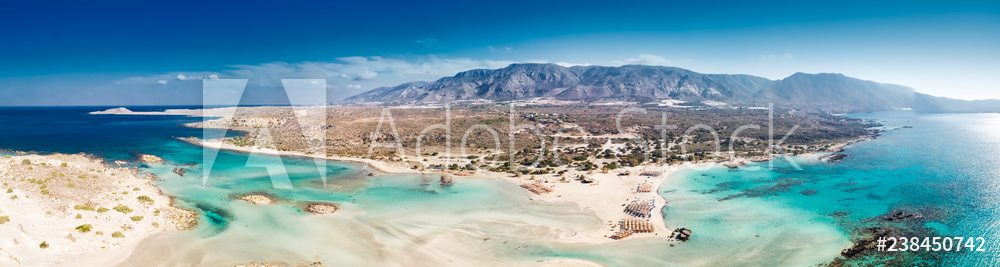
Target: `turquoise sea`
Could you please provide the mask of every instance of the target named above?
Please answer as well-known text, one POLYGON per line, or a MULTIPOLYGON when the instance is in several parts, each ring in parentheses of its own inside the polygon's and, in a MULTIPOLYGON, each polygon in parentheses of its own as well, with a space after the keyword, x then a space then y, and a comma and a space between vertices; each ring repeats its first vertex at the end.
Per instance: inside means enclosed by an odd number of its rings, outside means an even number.
MULTIPOLYGON (((775 160, 772 171, 765 162, 734 171, 719 166, 707 170, 685 169, 666 178, 659 192, 669 203, 662 212, 668 227, 685 227, 695 231, 691 241, 673 246, 657 239, 628 240, 609 244, 564 244, 558 238, 592 230, 603 223, 573 204, 530 202, 527 192, 505 181, 484 179, 459 179, 452 187, 443 187, 418 175, 367 174, 375 171, 360 164, 336 162, 327 165, 327 185, 322 182, 312 160, 290 157, 280 158, 292 181, 293 190, 274 190, 264 168, 246 166, 247 153, 221 151, 206 187, 201 185, 202 148, 175 139, 179 137, 201 136, 202 131, 179 125, 202 119, 177 116, 86 115, 107 107, 67 107, 63 108, 0 108, 0 148, 41 153, 88 153, 111 160, 134 160, 138 152, 164 157, 166 164, 140 167, 162 178, 157 183, 165 193, 176 196, 178 205, 201 212, 199 227, 195 231, 163 233, 142 242, 129 261, 143 266, 228 265, 253 261, 322 262, 328 265, 458 265, 472 261, 494 265, 527 264, 556 259, 584 259, 607 265, 806 266, 829 262, 859 234, 872 227, 895 227, 911 233, 929 236, 985 237, 987 252, 880 253, 852 259, 847 263, 947 266, 993 266, 998 261, 1000 209, 1000 114, 925 114, 903 111, 850 115, 883 123, 885 130, 877 139, 851 144, 844 153, 851 155, 838 163, 825 163, 812 156, 794 157, 803 170, 798 170, 782 159, 775 160), (342 209, 330 216, 313 216, 300 211, 306 200, 342 203, 342 209), (232 199, 234 195, 262 191, 279 197, 279 205, 256 206, 232 199), (897 209, 922 214, 922 219, 901 222, 881 222, 885 214, 897 209), (191 170, 183 178, 172 172, 177 166, 191 170)), ((133 110, 158 110, 166 107, 128 107, 133 110)))

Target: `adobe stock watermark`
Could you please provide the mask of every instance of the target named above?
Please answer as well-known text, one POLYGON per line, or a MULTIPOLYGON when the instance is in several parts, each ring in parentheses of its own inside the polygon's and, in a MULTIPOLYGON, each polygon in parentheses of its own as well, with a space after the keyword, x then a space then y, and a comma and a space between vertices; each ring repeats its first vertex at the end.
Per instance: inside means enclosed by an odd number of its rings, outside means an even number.
MULTIPOLYGON (((266 108, 274 110, 269 114, 286 114, 276 118, 261 118, 250 116, 238 116, 242 114, 252 114, 254 108, 263 108, 243 105, 248 79, 204 79, 203 84, 203 109, 206 117, 221 117, 221 119, 206 122, 201 140, 206 147, 223 148, 234 145, 222 141, 230 129, 245 130, 249 138, 241 139, 249 142, 250 154, 243 167, 264 167, 275 189, 293 189, 288 172, 279 155, 281 149, 274 140, 281 140, 301 144, 308 155, 326 156, 327 125, 326 118, 328 114, 326 106, 327 90, 326 79, 281 79, 282 88, 268 91, 268 101, 279 104, 266 108), (274 123, 260 123, 269 126, 240 129, 241 125, 251 125, 245 120, 272 120, 274 123)), ((220 149, 203 149, 203 168, 202 185, 206 186, 217 161, 220 149)), ((313 162, 325 187, 327 182, 327 160, 313 157, 313 162)))
MULTIPOLYGON (((507 155, 508 167, 516 166, 515 155, 522 152, 515 149, 515 143, 523 140, 516 135, 524 133, 534 136, 539 144, 532 149, 535 153, 532 163, 523 165, 538 169, 545 153, 553 153, 556 164, 560 166, 566 165, 559 156, 560 138, 583 138, 584 144, 589 145, 591 135, 582 127, 575 125, 558 129, 553 134, 546 137, 538 124, 519 124, 515 122, 518 117, 515 104, 508 105, 507 150, 502 153, 501 136, 497 128, 484 124, 477 124, 465 127, 459 146, 460 154, 452 154, 453 135, 452 110, 451 105, 445 105, 443 114, 444 122, 427 126, 417 135, 413 149, 417 162, 427 162, 426 153, 422 153, 424 142, 430 133, 439 132, 444 134, 444 154, 439 157, 441 165, 462 163, 466 162, 455 157, 481 157, 467 153, 471 134, 477 132, 486 132, 493 140, 476 140, 494 144, 494 152, 481 158, 493 157, 488 163, 494 166, 502 154, 507 155), (546 139, 552 139, 551 147, 546 147, 546 139), (567 135, 571 132, 579 134, 574 136, 567 135)), ((718 132, 712 126, 705 124, 697 124, 685 129, 680 142, 672 143, 667 138, 667 131, 678 129, 678 124, 668 124, 668 113, 662 111, 660 124, 652 127, 661 133, 660 138, 656 140, 645 140, 641 135, 628 132, 622 124, 623 117, 631 113, 648 114, 649 110, 638 107, 629 107, 619 111, 614 119, 618 137, 628 139, 642 150, 643 162, 650 162, 655 147, 659 147, 660 156, 675 152, 672 147, 679 147, 679 156, 687 163, 692 162, 688 149, 690 136, 697 132, 706 132, 713 137, 712 143, 711 160, 720 161, 723 156, 722 150, 723 145, 718 132)), ((392 113, 393 107, 383 107, 376 128, 369 137, 370 143, 366 158, 374 158, 376 149, 394 149, 394 155, 403 158, 407 156, 392 113), (378 140, 383 136, 388 136, 390 140, 378 140)), ((780 140, 774 141, 774 104, 768 104, 768 134, 767 147, 763 153, 769 159, 781 158, 797 170, 802 170, 801 166, 781 148, 786 141, 800 126, 796 125, 789 129, 780 140)), ((759 130, 763 127, 754 123, 738 126, 732 133, 727 144, 729 159, 736 156, 735 141, 740 138, 740 134, 748 130, 759 130)), ((712 167, 709 165, 693 165, 694 170, 703 171, 712 167)), ((768 169, 774 170, 774 160, 768 160, 768 169)), ((759 166, 745 167, 750 171, 760 170, 759 166)))
MULTIPOLYGON (((462 162, 471 170, 479 169, 473 164, 482 159, 482 167, 500 168, 499 164, 504 167, 501 171, 521 172, 568 165, 559 154, 563 151, 562 140, 570 138, 582 139, 584 147, 600 148, 594 154, 588 155, 587 166, 574 165, 579 168, 597 169, 588 159, 602 152, 604 164, 617 164, 617 158, 623 150, 607 149, 611 139, 628 139, 627 145, 635 157, 642 157, 641 164, 666 160, 666 155, 672 155, 686 163, 694 161, 689 149, 691 137, 698 133, 710 135, 710 141, 699 141, 703 149, 706 142, 712 150, 700 152, 699 158, 718 162, 724 158, 733 159, 737 153, 734 142, 746 131, 767 129, 767 146, 763 153, 769 160, 768 169, 774 169, 774 161, 778 158, 785 160, 795 169, 802 170, 799 164, 780 148, 800 126, 795 124, 780 140, 775 141, 774 104, 769 104, 767 125, 748 124, 737 127, 728 138, 729 143, 724 146, 717 130, 710 125, 698 124, 685 128, 680 138, 672 141, 668 136, 669 131, 681 130, 677 124, 671 124, 666 111, 660 111, 658 125, 643 125, 660 132, 658 138, 645 138, 630 128, 641 125, 627 125, 623 119, 630 115, 643 114, 648 117, 652 111, 639 107, 624 108, 615 115, 614 128, 618 132, 610 135, 593 135, 580 125, 570 124, 546 135, 540 123, 522 119, 531 114, 519 114, 516 104, 509 104, 505 113, 492 122, 507 120, 505 125, 496 128, 496 124, 453 125, 453 106, 443 105, 443 122, 425 126, 415 138, 412 149, 419 167, 429 167, 423 145, 430 135, 434 134, 436 145, 443 146, 443 155, 434 161, 452 166, 462 162), (469 154, 470 143, 477 143, 480 151, 488 147, 485 156, 469 154), (525 145, 527 141, 532 143, 526 149, 517 150, 518 144, 525 145), (728 146, 727 155, 721 150, 728 146), (459 148, 452 147, 457 140, 459 148), (593 143, 598 139, 605 144, 593 143), (462 128, 465 132, 453 132, 462 128)), ((263 167, 275 189, 293 189, 288 170, 279 155, 283 149, 318 156, 311 159, 325 187, 327 180, 327 145, 328 113, 325 79, 283 79, 281 88, 273 88, 269 95, 283 105, 264 107, 248 106, 244 104, 248 79, 205 79, 203 83, 203 109, 207 117, 220 117, 221 119, 206 121, 201 141, 208 149, 203 150, 202 186, 207 184, 218 161, 219 149, 210 149, 244 147, 250 154, 245 162, 237 163, 235 167, 263 167), (225 138, 230 129, 245 131, 246 136, 225 138), (268 116, 252 116, 259 113, 258 109, 267 109, 268 116), (300 144, 293 149, 284 146, 288 143, 300 144)), ((395 150, 394 157, 407 158, 403 140, 393 114, 394 107, 384 107, 379 115, 375 129, 368 137, 367 158, 374 159, 377 148, 395 150)), ((697 171, 707 170, 711 165, 693 165, 697 171)), ((759 170, 760 166, 744 168, 751 171, 759 170)), ((228 162, 226 167, 234 167, 228 162)))

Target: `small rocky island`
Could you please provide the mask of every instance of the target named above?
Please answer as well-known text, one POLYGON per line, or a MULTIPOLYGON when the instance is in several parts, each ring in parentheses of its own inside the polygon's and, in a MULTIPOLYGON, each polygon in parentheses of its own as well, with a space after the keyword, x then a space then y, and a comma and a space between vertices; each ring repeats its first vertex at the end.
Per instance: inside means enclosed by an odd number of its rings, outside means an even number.
POLYGON ((322 215, 324 214, 328 214, 336 212, 339 208, 339 206, 335 204, 331 203, 312 202, 307 204, 304 210, 309 213, 322 215))
POLYGON ((252 204, 259 205, 269 205, 275 203, 275 201, 273 197, 263 194, 248 194, 241 196, 237 197, 237 199, 245 201, 252 204))

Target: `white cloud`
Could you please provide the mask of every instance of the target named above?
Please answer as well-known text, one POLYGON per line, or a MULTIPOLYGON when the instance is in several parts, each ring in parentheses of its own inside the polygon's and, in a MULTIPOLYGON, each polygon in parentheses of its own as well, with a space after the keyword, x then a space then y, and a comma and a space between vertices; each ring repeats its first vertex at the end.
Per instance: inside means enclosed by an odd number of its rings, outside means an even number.
POLYGON ((620 61, 614 61, 615 64, 622 65, 655 65, 666 66, 671 65, 677 63, 672 60, 659 56, 651 54, 640 54, 638 57, 630 58, 620 61))
MULTIPOLYGON (((370 89, 385 86, 394 86, 402 83, 416 81, 431 81, 473 69, 493 69, 502 68, 514 63, 513 61, 472 59, 468 58, 444 58, 433 55, 411 56, 382 57, 378 56, 364 57, 360 56, 336 58, 335 60, 323 62, 318 61, 293 63, 277 62, 247 65, 231 65, 229 70, 205 72, 178 72, 147 76, 126 78, 122 82, 132 84, 156 84, 160 81, 178 80, 185 81, 204 79, 218 79, 222 76, 228 79, 248 79, 251 86, 282 87, 281 79, 326 79, 330 94, 333 98, 346 97, 357 93, 362 89, 370 89)), ((186 88, 197 88, 201 85, 188 82, 179 82, 168 85, 186 88)))
POLYGON ((166 85, 167 84, 167 80, 159 80, 155 83, 162 85, 166 85))
POLYGON ((182 81, 191 80, 216 79, 220 79, 218 75, 213 73, 214 74, 204 75, 208 73, 198 74, 190 74, 186 75, 183 73, 179 73, 174 79, 182 81))
POLYGON ((356 74, 354 78, 356 80, 371 80, 378 76, 378 73, 373 71, 363 71, 363 72, 356 74))

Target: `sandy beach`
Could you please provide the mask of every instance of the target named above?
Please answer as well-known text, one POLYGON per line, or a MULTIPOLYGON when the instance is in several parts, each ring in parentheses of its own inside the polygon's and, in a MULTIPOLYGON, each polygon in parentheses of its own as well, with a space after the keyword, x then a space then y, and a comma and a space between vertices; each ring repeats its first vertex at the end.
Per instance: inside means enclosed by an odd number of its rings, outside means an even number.
MULTIPOLYGON (((669 204, 657 193, 662 182, 673 173, 686 167, 697 166, 697 164, 688 164, 659 166, 648 164, 643 166, 622 168, 605 173, 601 172, 583 172, 569 169, 563 176, 570 177, 584 175, 593 179, 594 183, 583 183, 572 180, 562 182, 558 175, 530 175, 518 177, 511 174, 481 170, 461 176, 455 175, 467 179, 485 178, 490 179, 501 179, 517 185, 537 182, 552 189, 551 193, 537 194, 529 194, 532 200, 547 202, 565 202, 577 204, 580 208, 591 212, 604 223, 600 228, 588 233, 577 233, 558 242, 594 244, 618 242, 608 237, 615 233, 620 220, 630 217, 623 212, 626 204, 635 201, 652 201, 655 206, 647 220, 655 226, 655 233, 634 234, 629 238, 668 238, 667 234, 674 230, 665 227, 664 219, 659 214, 662 207, 669 204), (637 188, 644 183, 652 185, 654 190, 644 193, 637 193, 637 188), (656 175, 640 175, 645 172, 656 175)), ((367 159, 331 156, 322 156, 290 151, 281 151, 265 148, 240 147, 217 140, 184 139, 187 141, 210 148, 230 150, 249 153, 253 152, 274 155, 315 158, 320 159, 363 163, 381 172, 390 173, 438 173, 450 175, 455 173, 423 171, 416 170, 401 162, 389 162, 367 159)), ((426 165, 452 163, 452 161, 435 158, 424 162, 426 165)))
POLYGON ((0 236, 4 237, 0 245, 0 263, 36 266, 54 266, 66 264, 70 266, 104 266, 116 264, 126 257, 139 241, 160 232, 187 229, 193 226, 194 218, 193 212, 172 207, 170 197, 161 194, 159 189, 151 183, 152 179, 140 178, 137 169, 110 167, 100 160, 78 155, 55 154, 46 156, 36 155, 7 156, 0 160, 0 179, 3 183, 3 195, 0 199, 0 216, 7 219, 0 226, 0 236))

